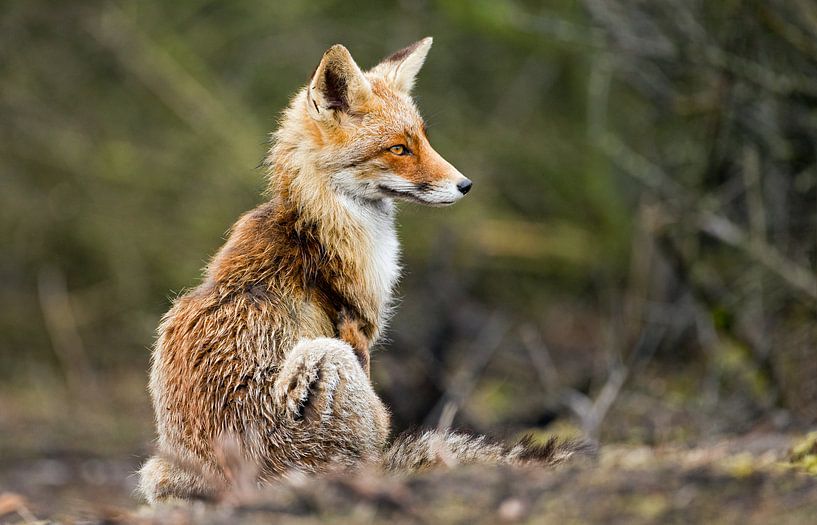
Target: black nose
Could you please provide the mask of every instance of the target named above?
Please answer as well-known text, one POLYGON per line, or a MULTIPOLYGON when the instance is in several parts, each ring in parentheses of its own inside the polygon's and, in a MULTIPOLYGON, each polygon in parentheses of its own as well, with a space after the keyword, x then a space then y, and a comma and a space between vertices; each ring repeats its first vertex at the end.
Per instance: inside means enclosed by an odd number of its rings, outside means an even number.
POLYGON ((457 188, 463 195, 467 194, 470 190, 472 186, 472 181, 466 178, 461 182, 457 184, 457 188))

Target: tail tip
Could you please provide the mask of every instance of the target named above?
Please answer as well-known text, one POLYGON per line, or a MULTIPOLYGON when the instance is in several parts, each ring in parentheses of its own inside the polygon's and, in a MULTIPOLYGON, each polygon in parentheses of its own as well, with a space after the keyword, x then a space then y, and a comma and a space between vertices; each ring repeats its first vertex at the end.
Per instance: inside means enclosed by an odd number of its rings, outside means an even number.
POLYGON ((555 437, 551 437, 544 443, 538 443, 532 434, 527 434, 515 443, 514 448, 519 452, 513 455, 519 463, 532 464, 556 465, 577 459, 593 459, 597 456, 598 448, 594 443, 583 439, 567 440, 560 440, 555 437))

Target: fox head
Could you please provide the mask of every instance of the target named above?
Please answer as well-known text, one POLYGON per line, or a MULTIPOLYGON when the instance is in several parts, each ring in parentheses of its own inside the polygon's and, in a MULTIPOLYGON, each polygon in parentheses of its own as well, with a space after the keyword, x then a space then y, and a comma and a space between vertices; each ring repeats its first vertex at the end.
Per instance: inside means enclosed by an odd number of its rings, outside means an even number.
POLYGON ((377 201, 393 198, 434 206, 450 205, 460 199, 470 190, 472 183, 433 149, 428 140, 425 125, 410 95, 415 78, 423 64, 433 40, 429 37, 396 52, 368 71, 362 71, 344 46, 336 44, 326 51, 307 85, 294 99, 275 138, 281 153, 289 149, 290 164, 295 157, 316 167, 307 184, 322 185, 356 199, 377 201))

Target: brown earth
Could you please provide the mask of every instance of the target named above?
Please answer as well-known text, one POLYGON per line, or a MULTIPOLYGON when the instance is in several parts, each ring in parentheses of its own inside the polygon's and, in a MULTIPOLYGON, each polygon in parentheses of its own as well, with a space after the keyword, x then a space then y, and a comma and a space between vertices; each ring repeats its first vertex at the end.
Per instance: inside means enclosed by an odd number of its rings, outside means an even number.
POLYGON ((464 467, 401 478, 387 477, 371 471, 311 478, 296 476, 263 491, 245 490, 227 494, 222 502, 186 504, 149 509, 134 497, 135 471, 141 458, 53 457, 8 462, 0 465, 0 500, 0 523, 29 523, 39 520, 67 523, 183 524, 282 523, 629 523, 810 523, 817 517, 817 477, 813 476, 817 457, 817 437, 758 432, 735 439, 723 439, 687 448, 603 445, 598 456, 555 471, 528 469, 464 467))

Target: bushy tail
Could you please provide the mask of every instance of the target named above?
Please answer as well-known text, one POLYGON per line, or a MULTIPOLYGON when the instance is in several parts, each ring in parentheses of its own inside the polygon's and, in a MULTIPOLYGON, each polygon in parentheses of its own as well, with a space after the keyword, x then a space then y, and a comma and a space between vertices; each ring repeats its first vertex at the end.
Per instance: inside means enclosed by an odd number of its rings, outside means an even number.
POLYGON ((404 433, 396 439, 383 457, 384 467, 388 470, 398 472, 416 472, 440 466, 449 466, 473 464, 512 465, 534 464, 548 466, 561 464, 576 457, 594 455, 594 448, 586 442, 578 441, 559 441, 553 437, 543 444, 537 444, 531 436, 526 436, 511 445, 495 442, 485 436, 446 431, 427 430, 429 431, 404 433))

